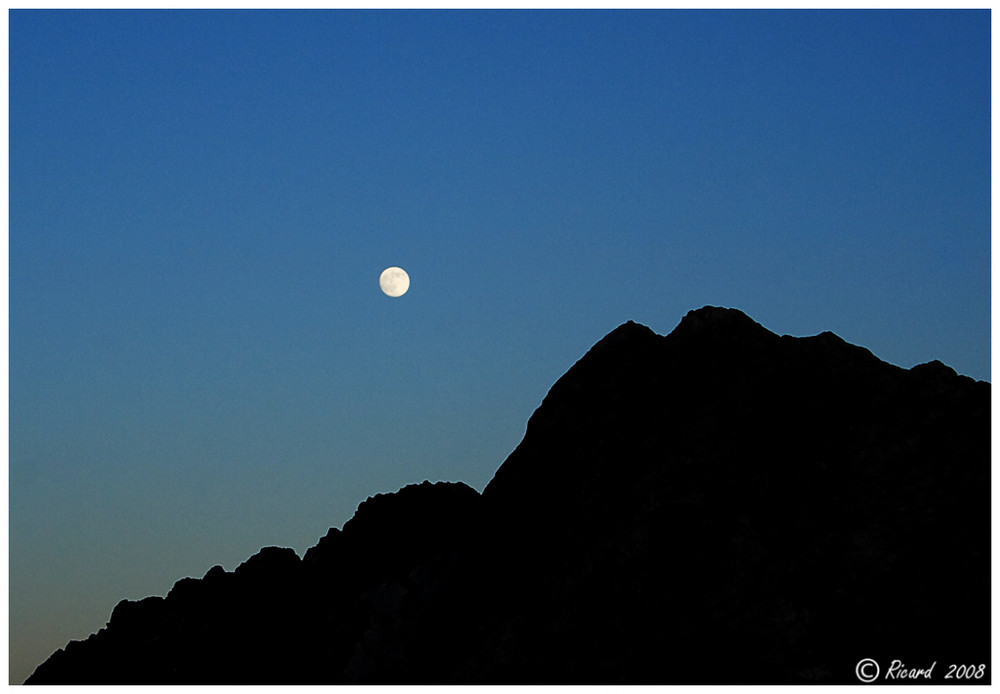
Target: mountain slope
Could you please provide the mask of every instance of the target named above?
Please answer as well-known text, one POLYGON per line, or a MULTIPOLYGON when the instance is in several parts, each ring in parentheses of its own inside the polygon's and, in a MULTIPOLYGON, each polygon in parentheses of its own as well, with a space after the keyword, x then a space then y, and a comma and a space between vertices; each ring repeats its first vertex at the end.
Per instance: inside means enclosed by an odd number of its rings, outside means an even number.
POLYGON ((481 495, 461 484, 416 485, 366 501, 342 531, 334 529, 299 561, 293 551, 267 548, 230 574, 216 566, 203 580, 182 579, 167 597, 120 603, 106 629, 51 656, 28 682, 857 682, 854 667, 863 658, 928 667, 989 662, 990 388, 935 362, 904 371, 827 332, 810 338, 778 337, 737 310, 708 307, 690 313, 665 337, 629 321, 601 340, 555 384, 529 422, 525 436, 481 495))

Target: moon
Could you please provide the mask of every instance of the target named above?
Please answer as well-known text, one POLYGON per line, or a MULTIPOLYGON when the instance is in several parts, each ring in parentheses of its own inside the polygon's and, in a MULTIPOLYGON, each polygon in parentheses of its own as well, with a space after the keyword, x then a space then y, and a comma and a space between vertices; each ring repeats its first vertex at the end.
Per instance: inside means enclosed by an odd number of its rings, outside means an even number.
POLYGON ((383 270, 379 278, 379 283, 382 290, 385 294, 391 297, 399 297, 403 295, 408 291, 410 284, 410 280, 408 274, 401 268, 393 266, 383 270))

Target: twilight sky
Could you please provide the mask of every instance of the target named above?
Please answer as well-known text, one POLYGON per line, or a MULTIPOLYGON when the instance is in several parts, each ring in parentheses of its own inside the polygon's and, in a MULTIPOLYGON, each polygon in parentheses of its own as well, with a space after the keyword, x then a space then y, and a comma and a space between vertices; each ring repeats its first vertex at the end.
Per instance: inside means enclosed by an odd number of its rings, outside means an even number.
POLYGON ((739 308, 777 334, 810 335, 829 330, 903 368, 937 358, 974 379, 990 379, 990 13, 979 12, 502 11, 482 12, 10 11, 9 22, 9 518, 10 682, 20 682, 54 650, 102 628, 118 600, 166 594, 175 581, 221 564, 229 571, 266 544, 293 547, 300 555, 332 526, 341 526, 367 496, 425 480, 461 480, 481 490, 523 435, 528 418, 557 378, 605 334, 630 318, 666 335, 687 311, 708 304, 739 308), (381 270, 401 265, 413 282, 406 296, 390 299, 378 289, 381 270))

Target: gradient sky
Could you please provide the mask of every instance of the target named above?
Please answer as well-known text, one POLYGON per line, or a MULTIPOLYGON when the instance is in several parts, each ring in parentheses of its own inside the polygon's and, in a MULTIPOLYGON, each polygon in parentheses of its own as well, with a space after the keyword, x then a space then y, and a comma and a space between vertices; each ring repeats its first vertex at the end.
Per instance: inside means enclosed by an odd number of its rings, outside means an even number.
POLYGON ((216 563, 230 571, 264 545, 292 546, 300 555, 369 495, 425 480, 461 480, 481 490, 514 447, 549 387, 602 336, 630 318, 666 335, 687 311, 709 304, 739 308, 778 334, 811 335, 828 329, 903 368, 937 358, 977 380, 990 378, 990 14, 981 12, 508 11, 472 12, 12 11, 9 16, 9 484, 10 680, 19 683, 53 650, 102 628, 118 600, 165 594, 182 576, 201 576, 216 563), (395 300, 379 292, 378 275, 391 264, 409 271, 411 291, 395 300))

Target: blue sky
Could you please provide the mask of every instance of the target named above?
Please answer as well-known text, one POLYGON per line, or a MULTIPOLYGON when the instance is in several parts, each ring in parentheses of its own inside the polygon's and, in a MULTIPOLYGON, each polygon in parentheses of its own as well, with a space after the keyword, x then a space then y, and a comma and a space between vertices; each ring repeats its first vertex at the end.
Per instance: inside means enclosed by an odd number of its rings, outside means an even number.
POLYGON ((903 368, 936 358, 977 380, 990 378, 990 15, 984 12, 509 11, 473 12, 11 11, 9 19, 9 376, 10 680, 19 683, 52 651, 103 626, 118 599, 162 595, 182 576, 201 576, 215 563, 229 570, 267 544, 306 550, 369 495, 423 480, 462 480, 481 490, 524 433, 526 421, 555 380, 603 335, 630 318, 667 334, 687 311, 708 304, 738 307, 775 332, 808 336, 828 329, 903 368), (378 273, 393 264, 408 270, 412 288, 398 300, 379 292, 378 273))

